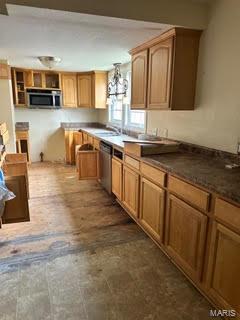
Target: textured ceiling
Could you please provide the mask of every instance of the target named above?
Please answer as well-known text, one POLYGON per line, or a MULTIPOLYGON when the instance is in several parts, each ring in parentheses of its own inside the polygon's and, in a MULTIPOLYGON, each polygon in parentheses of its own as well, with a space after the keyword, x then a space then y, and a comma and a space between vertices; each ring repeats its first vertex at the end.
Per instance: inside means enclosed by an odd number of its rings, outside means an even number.
POLYGON ((113 62, 126 62, 130 60, 128 50, 148 39, 159 34, 171 26, 161 24, 137 21, 74 13, 46 9, 42 9, 11 5, 8 5, 8 10, 9 16, 0 15, 0 58, 4 58, 8 59, 11 65, 21 67, 38 68, 42 68, 36 57, 40 55, 50 55, 62 57, 62 62, 57 69, 62 70, 73 70, 82 71, 94 69, 102 70, 107 69, 111 69, 113 62))

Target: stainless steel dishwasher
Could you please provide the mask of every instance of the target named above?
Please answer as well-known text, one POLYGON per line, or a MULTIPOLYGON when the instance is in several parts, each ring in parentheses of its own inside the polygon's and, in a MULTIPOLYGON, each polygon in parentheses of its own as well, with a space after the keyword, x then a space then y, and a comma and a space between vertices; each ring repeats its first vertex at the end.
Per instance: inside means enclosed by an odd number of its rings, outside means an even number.
POLYGON ((111 163, 112 155, 112 146, 102 141, 100 143, 100 181, 101 185, 105 188, 108 193, 111 194, 112 188, 111 189, 112 171, 111 163))

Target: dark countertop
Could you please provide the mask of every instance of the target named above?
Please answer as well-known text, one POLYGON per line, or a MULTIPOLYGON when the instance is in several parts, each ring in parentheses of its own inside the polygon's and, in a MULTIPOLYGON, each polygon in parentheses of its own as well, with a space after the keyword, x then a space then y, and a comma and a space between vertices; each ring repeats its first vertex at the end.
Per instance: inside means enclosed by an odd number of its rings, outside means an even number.
POLYGON ((15 130, 18 131, 28 131, 29 129, 29 122, 16 122, 15 125, 15 130))
MULTIPOLYGON (((180 152, 157 155, 147 156, 141 158, 141 160, 147 163, 183 178, 220 196, 240 204, 240 168, 234 169, 226 169, 225 165, 232 162, 231 160, 219 157, 215 157, 207 155, 184 151, 178 151, 180 152)), ((80 127, 78 128, 120 149, 124 148, 123 140, 127 139, 138 140, 127 135, 113 136, 109 137, 101 136, 101 133, 109 131, 105 129, 97 127, 91 127, 89 123, 84 127, 80 127)))
POLYGON ((240 204, 240 168, 234 169, 226 169, 225 165, 230 162, 226 160, 215 158, 198 154, 183 152, 173 153, 149 156, 141 158, 143 161, 165 170, 170 173, 175 174, 189 181, 205 188, 210 191, 228 199, 236 202, 240 204))
MULTIPOLYGON (((225 165, 232 162, 228 159, 213 157, 192 152, 178 151, 180 152, 142 157, 141 160, 167 171, 205 188, 208 190, 228 199, 240 204, 240 168, 234 169, 226 169, 225 165)), ((137 140, 137 139, 124 135, 108 137, 102 137, 98 133, 107 131, 106 129, 92 128, 83 128, 84 131, 95 136, 104 141, 109 143, 118 148, 123 149, 124 145, 123 140, 128 139, 137 140)))

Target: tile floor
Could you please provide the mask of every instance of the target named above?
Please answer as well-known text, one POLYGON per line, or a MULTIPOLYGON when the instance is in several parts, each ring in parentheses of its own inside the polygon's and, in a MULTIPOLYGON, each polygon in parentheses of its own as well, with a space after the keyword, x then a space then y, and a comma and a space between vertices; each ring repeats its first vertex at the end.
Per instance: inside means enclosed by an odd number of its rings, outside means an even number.
POLYGON ((109 197, 96 182, 78 182, 74 168, 61 165, 35 164, 30 167, 30 204, 31 223, 4 225, 0 233, 0 320, 11 320, 125 320, 208 320, 210 305, 178 270, 116 203, 113 198, 109 197))

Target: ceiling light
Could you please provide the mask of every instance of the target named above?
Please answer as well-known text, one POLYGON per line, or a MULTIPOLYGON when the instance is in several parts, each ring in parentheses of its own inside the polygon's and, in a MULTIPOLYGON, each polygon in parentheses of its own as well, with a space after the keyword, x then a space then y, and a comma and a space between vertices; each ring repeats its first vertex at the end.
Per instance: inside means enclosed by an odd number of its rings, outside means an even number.
POLYGON ((62 59, 60 57, 48 56, 40 56, 38 57, 39 61, 43 64, 42 65, 50 69, 53 69, 57 64, 61 62, 62 59))

